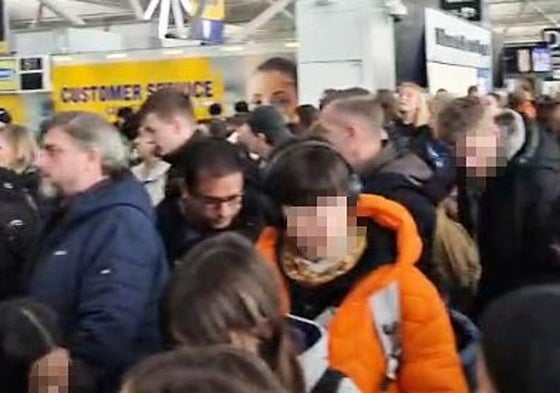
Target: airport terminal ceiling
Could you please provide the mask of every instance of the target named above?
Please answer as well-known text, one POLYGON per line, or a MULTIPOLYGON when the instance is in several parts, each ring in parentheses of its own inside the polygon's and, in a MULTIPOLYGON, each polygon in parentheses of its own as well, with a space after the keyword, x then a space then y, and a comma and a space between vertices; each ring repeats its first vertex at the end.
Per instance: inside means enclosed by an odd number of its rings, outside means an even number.
MULTIPOLYGON (((514 41, 535 40, 539 39, 541 30, 545 27, 560 26, 560 0, 488 0, 487 7, 493 29, 498 33, 504 35, 505 41, 514 41)), ((138 16, 133 9, 138 5, 144 10, 150 0, 44 0, 72 16, 76 16, 87 24, 95 25, 129 23, 136 21, 138 16)), ((18 30, 45 28, 68 25, 68 21, 58 16, 47 7, 41 7, 39 0, 7 0, 12 28, 18 30)), ((277 0, 226 0, 226 22, 230 24, 243 25, 251 20, 277 0)), ((285 11, 279 14, 256 33, 255 38, 264 40, 279 37, 284 38, 294 36, 293 5, 285 11)))

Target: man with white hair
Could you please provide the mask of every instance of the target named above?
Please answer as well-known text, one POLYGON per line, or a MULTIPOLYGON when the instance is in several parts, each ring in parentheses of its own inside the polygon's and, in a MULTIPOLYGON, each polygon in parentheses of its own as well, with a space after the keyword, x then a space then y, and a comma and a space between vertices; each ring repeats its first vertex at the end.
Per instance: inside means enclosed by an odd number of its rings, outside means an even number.
POLYGON ((38 389, 79 383, 70 373, 70 364, 80 366, 80 377, 93 382, 95 392, 110 393, 116 391, 122 373, 140 358, 161 349, 158 308, 167 277, 167 265, 163 248, 155 227, 154 215, 148 195, 142 186, 127 170, 127 153, 116 129, 99 115, 83 112, 63 112, 55 116, 44 128, 41 154, 37 162, 44 181, 58 190, 63 203, 47 224, 28 273, 26 287, 28 295, 52 308, 58 315, 64 348, 55 348, 33 366, 31 386, 38 389))

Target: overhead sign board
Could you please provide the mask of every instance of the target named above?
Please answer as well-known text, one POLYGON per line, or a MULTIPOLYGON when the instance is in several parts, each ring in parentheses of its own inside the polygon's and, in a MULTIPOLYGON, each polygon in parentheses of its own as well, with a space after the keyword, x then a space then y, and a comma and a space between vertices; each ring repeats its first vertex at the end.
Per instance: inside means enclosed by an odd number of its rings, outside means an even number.
POLYGON ((440 8, 446 11, 453 13, 457 16, 470 21, 479 22, 482 20, 482 0, 440 0, 440 8))
POLYGON ((425 9, 425 18, 426 55, 427 61, 478 68, 490 69, 492 61, 492 52, 491 35, 490 31, 479 26, 466 21, 461 20, 444 12, 432 9, 425 9))

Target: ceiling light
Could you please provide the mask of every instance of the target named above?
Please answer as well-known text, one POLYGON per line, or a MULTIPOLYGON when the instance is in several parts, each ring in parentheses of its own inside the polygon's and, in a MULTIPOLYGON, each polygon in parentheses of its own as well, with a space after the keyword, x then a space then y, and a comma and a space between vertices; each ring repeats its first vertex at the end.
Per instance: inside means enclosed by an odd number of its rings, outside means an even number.
POLYGON ((226 52, 239 52, 244 50, 245 49, 244 46, 223 46, 225 47, 221 47, 220 50, 226 52))
POLYGON ((287 48, 299 48, 299 43, 297 42, 289 42, 284 44, 284 46, 287 48))
POLYGON ((129 56, 125 53, 114 53, 106 55, 106 59, 123 59, 128 57, 129 56))

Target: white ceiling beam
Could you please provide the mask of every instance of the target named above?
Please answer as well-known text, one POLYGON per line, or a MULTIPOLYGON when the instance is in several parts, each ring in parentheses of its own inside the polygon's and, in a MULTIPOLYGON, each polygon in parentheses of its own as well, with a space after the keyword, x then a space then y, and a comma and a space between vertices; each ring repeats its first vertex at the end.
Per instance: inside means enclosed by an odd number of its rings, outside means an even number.
MULTIPOLYGON (((293 14, 294 13, 292 13, 286 9, 283 9, 281 12, 285 17, 293 21, 295 18, 293 14)), ((265 0, 267 3, 271 5, 275 3, 274 2, 273 0, 265 0)))
POLYGON ((169 20, 171 4, 171 0, 161 0, 160 12, 159 16, 158 27, 158 37, 161 39, 165 38, 166 34, 168 33, 169 25, 169 20))
POLYGON ((143 19, 143 15, 144 13, 141 5, 139 1, 140 0, 128 0, 130 7, 134 14, 136 19, 141 20, 143 19))
POLYGON ((247 24, 243 30, 238 34, 234 35, 231 39, 231 41, 236 41, 241 42, 245 41, 259 29, 265 25, 271 20, 279 13, 283 10, 295 0, 278 0, 273 3, 266 9, 260 14, 247 24))
POLYGON ((171 0, 171 9, 175 23, 177 34, 180 38, 186 38, 187 35, 181 5, 179 0, 171 0))
POLYGON ((39 0, 39 3, 50 9, 53 13, 77 26, 82 26, 86 25, 86 22, 76 14, 67 8, 69 7, 64 7, 62 4, 55 0, 39 0))
POLYGON ((151 0, 144 14, 143 18, 148 21, 151 20, 160 2, 160 0, 151 0))

